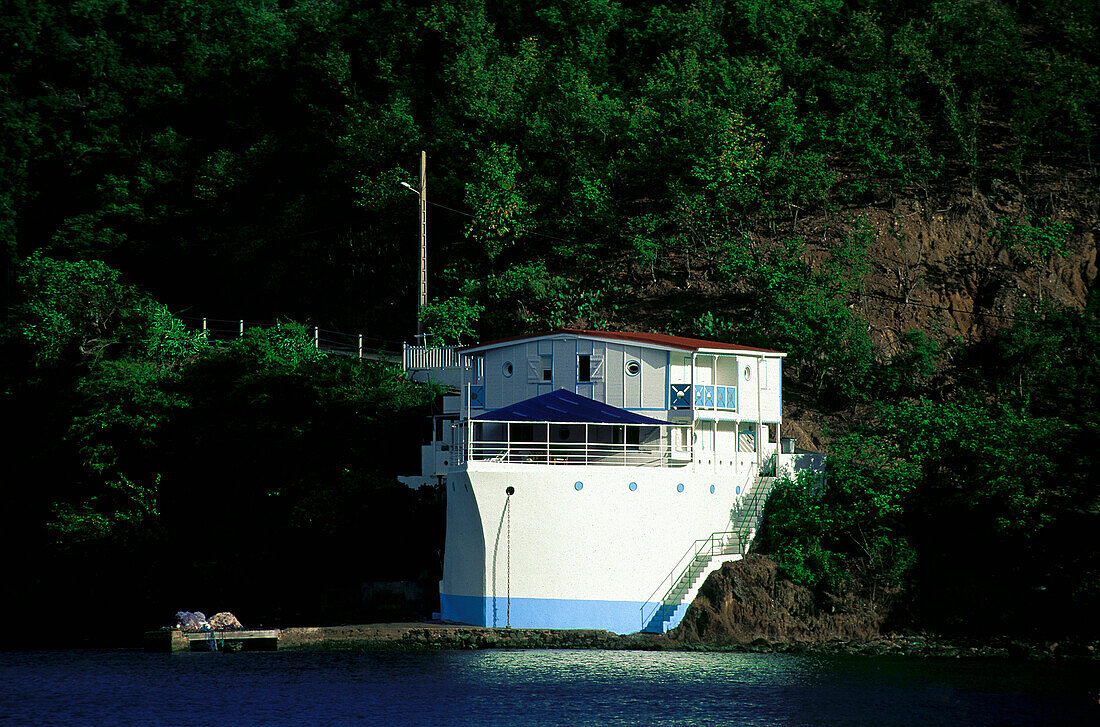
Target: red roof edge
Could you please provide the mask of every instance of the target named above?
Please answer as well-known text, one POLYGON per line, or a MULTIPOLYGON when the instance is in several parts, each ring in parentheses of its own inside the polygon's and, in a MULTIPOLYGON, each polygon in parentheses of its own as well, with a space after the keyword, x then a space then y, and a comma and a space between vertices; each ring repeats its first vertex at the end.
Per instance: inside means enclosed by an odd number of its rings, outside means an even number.
POLYGON ((527 334, 497 339, 458 349, 462 352, 493 346, 514 341, 565 334, 643 343, 686 350, 712 349, 748 351, 766 353, 783 353, 776 350, 694 338, 653 333, 618 332, 565 328, 559 328, 546 332, 527 334))

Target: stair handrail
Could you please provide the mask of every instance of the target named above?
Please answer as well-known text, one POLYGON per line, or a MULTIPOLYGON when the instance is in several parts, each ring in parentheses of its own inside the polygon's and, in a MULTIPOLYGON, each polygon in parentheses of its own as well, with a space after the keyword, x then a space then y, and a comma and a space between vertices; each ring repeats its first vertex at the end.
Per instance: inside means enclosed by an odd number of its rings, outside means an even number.
MULTIPOLYGON (((654 590, 644 601, 640 609, 642 617, 642 628, 644 628, 662 606, 667 605, 665 602, 691 567, 696 559, 706 550, 711 557, 716 556, 714 545, 716 539, 725 540, 730 536, 739 536, 736 531, 716 531, 706 538, 697 539, 692 543, 670 571, 660 582, 654 590), (666 583, 670 584, 659 600, 655 601, 647 615, 646 610, 652 599, 664 588, 666 583)), ((740 537, 735 546, 740 549, 740 537)), ((728 543, 723 543, 722 548, 730 547, 728 543)))
POLYGON ((768 470, 762 468, 755 478, 751 488, 748 501, 741 507, 731 512, 730 522, 731 530, 712 533, 708 538, 698 539, 691 545, 677 563, 645 600, 640 609, 642 613, 642 629, 646 627, 657 612, 666 602, 695 560, 709 544, 711 556, 715 555, 713 544, 714 539, 719 536, 725 537, 732 535, 736 537, 736 552, 742 551, 758 527, 763 513, 763 507, 778 478, 773 474, 765 474, 768 470), (647 606, 667 582, 669 585, 659 601, 655 601, 646 614, 647 606))
POLYGON ((749 499, 742 507, 731 513, 731 523, 742 542, 749 540, 755 530, 759 527, 763 512, 764 505, 773 488, 777 477, 773 475, 758 475, 750 492, 749 499), (742 522, 741 526, 737 527, 738 520, 742 522))

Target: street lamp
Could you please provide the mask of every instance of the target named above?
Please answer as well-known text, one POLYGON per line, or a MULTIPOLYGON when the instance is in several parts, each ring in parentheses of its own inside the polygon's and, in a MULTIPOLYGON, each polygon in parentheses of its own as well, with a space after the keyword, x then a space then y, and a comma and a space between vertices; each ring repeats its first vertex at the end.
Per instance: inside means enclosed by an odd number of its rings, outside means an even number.
POLYGON ((426 243, 427 233, 427 204, 426 151, 421 151, 420 160, 419 189, 404 181, 400 182, 401 186, 417 194, 419 199, 419 276, 417 314, 417 339, 420 344, 424 343, 423 336, 421 314, 423 308, 427 302, 427 247, 426 243))

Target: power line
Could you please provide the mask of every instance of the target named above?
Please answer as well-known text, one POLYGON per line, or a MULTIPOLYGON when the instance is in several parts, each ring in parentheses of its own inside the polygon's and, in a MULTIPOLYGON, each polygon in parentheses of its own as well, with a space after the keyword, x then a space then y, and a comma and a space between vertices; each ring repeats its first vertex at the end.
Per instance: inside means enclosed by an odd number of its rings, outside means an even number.
MULTIPOLYGON (((537 232, 530 231, 523 234, 544 238, 570 244, 577 244, 574 240, 565 239, 537 232)), ((435 202, 429 201, 429 205, 437 207, 471 218, 477 217, 473 214, 466 212, 444 205, 435 202)))

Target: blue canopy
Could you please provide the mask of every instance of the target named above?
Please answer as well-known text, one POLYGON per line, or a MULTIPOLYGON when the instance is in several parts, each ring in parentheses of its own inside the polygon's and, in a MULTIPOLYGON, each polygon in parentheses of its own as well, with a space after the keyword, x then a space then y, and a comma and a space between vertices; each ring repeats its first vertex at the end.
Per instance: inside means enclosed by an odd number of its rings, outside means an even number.
POLYGON ((667 425, 667 422, 641 415, 581 396, 565 389, 561 389, 474 417, 475 420, 574 423, 657 425, 667 425))

